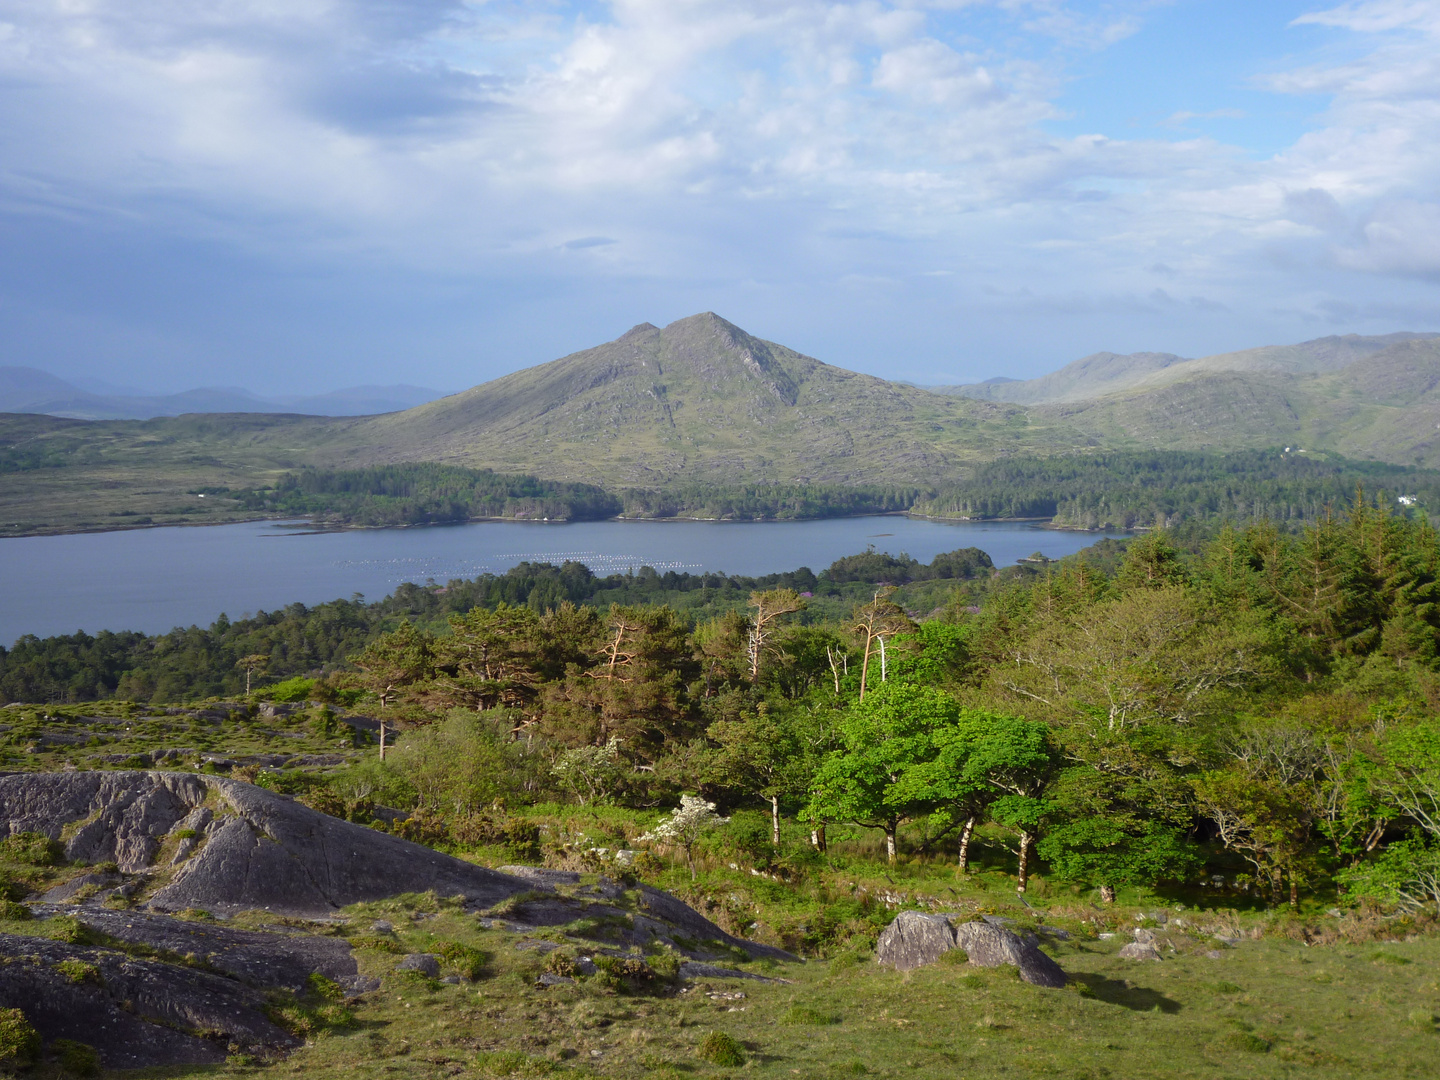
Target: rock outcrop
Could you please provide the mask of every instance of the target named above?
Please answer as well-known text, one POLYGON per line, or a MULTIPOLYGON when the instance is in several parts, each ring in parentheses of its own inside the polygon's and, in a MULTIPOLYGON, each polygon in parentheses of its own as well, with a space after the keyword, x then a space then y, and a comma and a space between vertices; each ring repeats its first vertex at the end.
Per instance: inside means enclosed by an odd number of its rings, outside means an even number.
POLYGON ((292 1048, 299 1042, 267 1019, 264 993, 226 977, 190 967, 134 958, 118 952, 67 945, 45 939, 0 934, 0 1007, 21 1009, 47 1042, 64 1037, 94 1046, 106 1068, 134 1068, 170 1064, 211 1064, 225 1061, 230 1044, 263 1053, 292 1048))
POLYGON ((85 927, 111 941, 140 947, 162 955, 192 957, 210 969, 257 988, 304 989, 311 973, 323 975, 351 992, 367 989, 346 939, 292 932, 244 930, 215 922, 182 920, 163 915, 83 906, 33 906, 31 911, 42 918, 62 913, 72 916, 85 927))
MULTIPOLYGON (((734 955, 796 960, 782 950, 734 937, 673 896, 644 886, 632 889, 607 879, 587 888, 571 873, 514 867, 514 874, 488 870, 382 832, 329 817, 281 795, 223 777, 156 771, 0 775, 0 821, 10 834, 35 831, 63 844, 68 860, 91 866, 31 901, 31 911, 42 920, 66 914, 105 947, 73 945, 37 937, 0 934, 0 1007, 20 1007, 46 1042, 70 1038, 94 1046, 107 1069, 218 1063, 236 1050, 270 1056, 298 1043, 267 1016, 268 995, 284 990, 304 992, 318 973, 353 996, 378 988, 379 980, 361 975, 346 938, 306 932, 297 919, 321 919, 329 930, 345 905, 431 891, 477 912, 505 902, 504 914, 478 918, 480 927, 515 932, 576 924, 572 939, 614 948, 667 943, 695 962, 734 955), (255 909, 288 918, 247 930, 228 923, 228 916, 255 909), (174 917, 190 908, 221 918, 174 917)), ((436 979, 441 961, 430 953, 415 953, 396 966, 436 979)), ((686 969, 722 977, 752 976, 703 964, 686 969)), ((372 933, 393 933, 393 925, 376 920, 372 933)))
POLYGON ((907 971, 933 963, 945 953, 957 947, 965 952, 969 963, 979 967, 995 967, 1008 964, 1016 967, 1022 979, 1035 985, 1051 988, 1064 988, 1068 980, 1060 965, 1040 950, 1038 940, 1032 935, 1020 936, 1003 927, 984 922, 957 922, 962 916, 902 911, 878 939, 876 953, 877 962, 907 971))
POLYGON ((379 831, 320 814, 284 796, 228 778, 154 771, 120 771, 0 776, 0 817, 12 834, 31 830, 64 840, 67 859, 89 863, 114 862, 124 874, 146 873, 169 879, 148 898, 148 907, 162 912, 196 908, 223 915, 256 908, 298 917, 325 917, 344 905, 411 892, 432 891, 483 908, 533 888, 533 884, 465 862, 379 831), (155 863, 163 848, 170 855, 163 868, 155 863))

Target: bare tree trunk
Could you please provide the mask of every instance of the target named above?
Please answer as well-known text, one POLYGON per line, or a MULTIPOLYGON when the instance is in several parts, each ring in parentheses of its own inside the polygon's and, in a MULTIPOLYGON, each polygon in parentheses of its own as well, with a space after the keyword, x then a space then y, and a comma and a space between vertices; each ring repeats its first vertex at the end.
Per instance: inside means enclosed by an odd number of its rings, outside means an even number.
POLYGON ((772 812, 772 845, 778 847, 780 843, 780 816, 777 795, 772 795, 770 800, 772 812))
POLYGON ((383 762, 385 758, 386 738, 386 722, 381 718, 379 730, 379 759, 383 762))
POLYGON ((893 866, 897 860, 897 850, 896 827, 887 825, 885 829, 886 852, 888 863, 893 866))
POLYGON ((1114 885, 1102 884, 1099 889, 1102 902, 1109 904, 1113 904, 1116 899, 1116 891, 1114 885))
POLYGON ((1298 907, 1298 884, 1296 879, 1293 874, 1289 876, 1289 905, 1293 908, 1298 907))
POLYGON ((868 666, 871 650, 871 638, 867 637, 866 644, 862 663, 862 667, 858 700, 862 702, 866 688, 866 683, 868 672, 868 666))
POLYGON ((1033 835, 1027 832, 1020 832, 1018 855, 1018 874, 1017 893, 1024 893, 1027 889, 1029 873, 1029 858, 1034 839, 1033 835))
POLYGON ((957 864, 957 874, 964 875, 968 869, 968 851, 976 819, 974 815, 968 817, 962 831, 957 864))
POLYGON ((887 662, 885 644, 883 634, 876 637, 880 645, 881 665, 881 675, 882 683, 887 682, 887 662))
POLYGON ((834 684, 834 689, 837 696, 841 693, 840 671, 835 662, 834 656, 832 655, 830 647, 827 644, 827 655, 832 673, 834 684))
POLYGON ((819 852, 823 853, 827 850, 826 827, 823 821, 811 829, 811 840, 812 844, 819 852))

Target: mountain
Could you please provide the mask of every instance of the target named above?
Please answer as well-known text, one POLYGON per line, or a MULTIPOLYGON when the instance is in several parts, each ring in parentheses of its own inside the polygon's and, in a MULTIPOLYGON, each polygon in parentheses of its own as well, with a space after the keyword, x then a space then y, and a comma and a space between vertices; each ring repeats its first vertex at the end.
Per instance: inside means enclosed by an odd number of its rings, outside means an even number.
POLYGON ((1051 424, 1078 429, 1085 437, 1105 446, 1139 446, 1174 449, 1230 449, 1290 445, 1403 464, 1440 464, 1440 335, 1386 335, 1395 341, 1372 350, 1373 340, 1323 339, 1359 355, 1341 367, 1335 352, 1281 353, 1278 361, 1261 349, 1259 370, 1210 369, 1188 365, 1173 378, 1146 381, 1121 392, 1082 401, 1038 406, 1038 412, 1051 424), (1331 370, 1294 370, 1300 364, 1331 370))
POLYGON ((322 416, 372 415, 407 409, 442 396, 442 392, 409 385, 351 387, 316 396, 264 399, 240 387, 199 388, 168 395, 140 395, 92 392, 41 371, 26 367, 0 367, 0 412, 34 413, 89 420, 142 419, 198 413, 298 413, 322 416))
POLYGON ((935 392, 989 400, 1029 404, 1061 403, 1083 401, 1140 387, 1187 381, 1197 375, 1221 372, 1241 372, 1257 374, 1319 374, 1336 372, 1397 345, 1433 339, 1440 335, 1406 332, 1375 336, 1349 335, 1324 337, 1292 345, 1261 347, 1189 360, 1169 353, 1144 352, 1125 355, 1104 352, 1087 356, 1045 376, 1029 380, 992 379, 981 383, 933 388, 935 392))
POLYGON ((1186 363, 1185 358, 1169 353, 1144 352, 1125 355, 1103 352, 1082 358, 1050 374, 1031 380, 1015 380, 1001 377, 974 384, 933 388, 935 392, 988 400, 1028 404, 1078 400, 1120 390, 1137 383, 1154 373, 1176 364, 1186 363))
POLYGON ((1012 407, 950 397, 828 365, 781 345, 756 338, 711 312, 657 327, 644 322, 610 343, 515 373, 449 397, 357 425, 334 451, 334 461, 430 460, 619 486, 653 486, 681 480, 721 483, 792 482, 928 484, 937 473, 951 473, 976 456, 1049 442, 1012 407))

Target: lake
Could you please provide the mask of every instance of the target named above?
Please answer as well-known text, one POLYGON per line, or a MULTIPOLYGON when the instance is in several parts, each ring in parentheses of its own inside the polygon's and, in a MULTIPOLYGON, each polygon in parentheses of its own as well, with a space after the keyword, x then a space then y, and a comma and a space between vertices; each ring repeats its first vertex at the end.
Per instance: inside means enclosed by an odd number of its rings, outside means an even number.
POLYGON ((403 582, 445 581, 505 570, 521 561, 581 561, 599 575, 650 565, 660 571, 715 571, 751 576, 808 567, 818 572, 840 557, 864 551, 867 545, 927 562, 939 553, 973 545, 986 551, 998 567, 1038 551, 1053 558, 1071 554, 1109 534, 1063 532, 1015 522, 942 523, 889 515, 799 522, 733 523, 687 521, 546 523, 479 522, 457 526, 306 533, 301 525, 264 522, 209 527, 165 528, 0 540, 0 642, 9 643, 25 633, 41 636, 105 630, 167 631, 176 626, 208 625, 223 612, 233 619, 298 601, 309 605, 357 594, 378 600, 403 582))

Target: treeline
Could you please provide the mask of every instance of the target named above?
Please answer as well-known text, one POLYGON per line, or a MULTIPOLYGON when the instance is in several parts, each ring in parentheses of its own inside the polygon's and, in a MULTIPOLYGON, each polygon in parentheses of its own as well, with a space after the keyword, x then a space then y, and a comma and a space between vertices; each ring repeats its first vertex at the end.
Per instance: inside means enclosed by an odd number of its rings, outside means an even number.
POLYGON ((681 516, 712 519, 743 520, 797 520, 903 511, 908 510, 923 493, 917 488, 876 486, 842 487, 824 485, 766 484, 732 487, 696 484, 686 484, 655 490, 630 489, 622 493, 625 517, 667 518, 681 516))
POLYGON ((1010 846, 1021 891, 1034 871, 1093 886, 1108 900, 1122 887, 1210 886, 1215 877, 1260 902, 1297 905, 1303 895, 1360 897, 1440 915, 1440 539, 1427 524, 1384 515, 1358 501, 1347 518, 1328 518, 1292 537, 1268 523, 1222 532, 1194 555, 1180 550, 1159 530, 1132 543, 1112 576, 1079 559, 996 591, 978 612, 958 603, 919 623, 881 588, 835 622, 804 623, 806 598, 786 588, 754 590, 746 606, 692 627, 667 606, 472 609, 438 635, 405 623, 356 654, 351 679, 404 733, 388 766, 439 838, 489 807, 556 798, 656 807, 693 792, 724 809, 756 803, 769 809, 778 852, 782 817, 799 818, 823 851, 827 825, 846 822, 880 830, 892 860, 918 842, 965 865, 975 836, 1010 846))
POLYGON ((307 517, 320 521, 365 526, 453 523, 479 518, 526 518, 536 520, 597 520, 621 513, 621 501, 597 486, 429 463, 415 463, 348 470, 305 470, 285 475, 271 488, 227 492, 246 509, 307 517))
MULTIPOLYGON (((744 605, 751 591, 779 588, 825 595, 848 583, 887 581, 889 556, 866 553, 868 572, 858 572, 851 559, 841 559, 819 576, 807 568, 759 577, 663 572, 645 566, 632 573, 597 576, 581 563, 522 563, 503 573, 451 581, 444 586, 403 585, 382 601, 340 600, 308 607, 300 603, 238 621, 223 616, 207 628, 192 626, 157 635, 128 632, 81 633, 44 638, 24 636, 8 650, 0 646, 0 701, 67 703, 109 699, 176 702, 239 694, 247 684, 242 660, 261 657, 249 665, 271 680, 326 673, 347 666, 347 658, 403 619, 443 628, 448 616, 507 605, 541 613, 564 605, 603 606, 613 603, 645 604, 691 597, 703 618, 744 605)), ((985 553, 972 548, 939 555, 928 568, 906 561, 925 580, 973 577, 991 565, 985 553)))
POLYGON ((917 501, 912 512, 929 516, 973 518, 1051 518, 1057 525, 1086 529, 1172 528, 1186 522, 1246 524, 1266 519, 1292 530, 1352 503, 1358 486, 1398 509, 1400 495, 1415 500, 1416 507, 1440 507, 1440 471, 1325 456, 1320 458, 1277 450, 1222 454, 1199 452, 1109 452, 1048 458, 1010 458, 979 466, 969 482, 917 501))
POLYGON ((628 489, 616 494, 596 486, 431 463, 414 463, 345 470, 306 469, 283 476, 273 487, 244 490, 205 488, 193 492, 233 499, 247 510, 307 517, 319 522, 359 526, 387 526, 454 523, 483 518, 500 518, 559 521, 598 520, 618 516, 646 518, 690 517, 731 520, 798 520, 907 510, 922 493, 917 488, 766 484, 729 487, 687 483, 658 490, 628 489))

